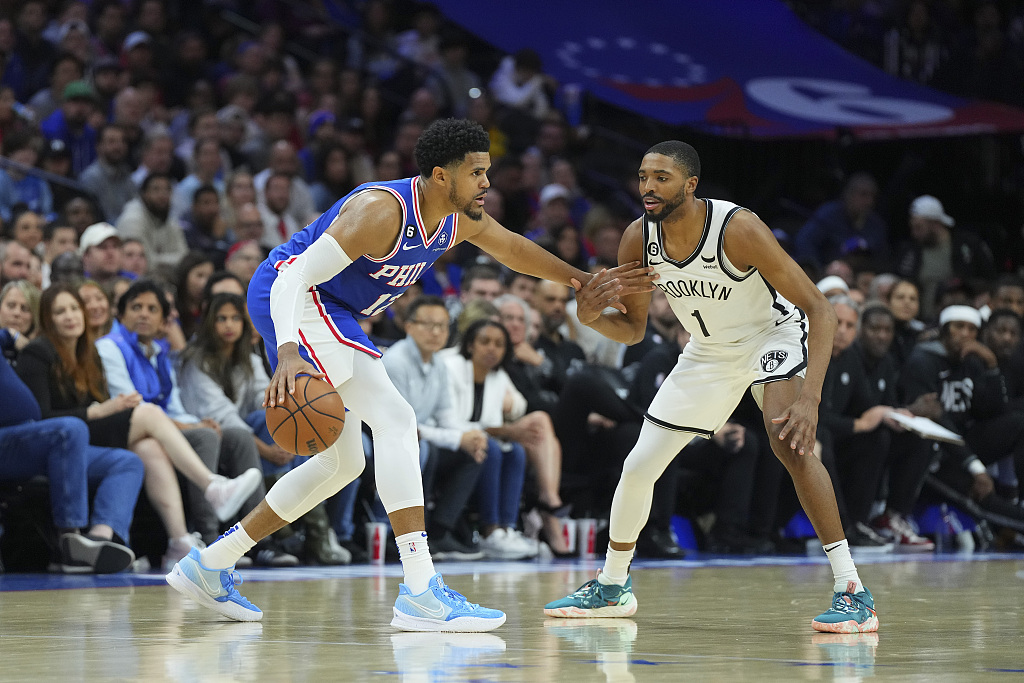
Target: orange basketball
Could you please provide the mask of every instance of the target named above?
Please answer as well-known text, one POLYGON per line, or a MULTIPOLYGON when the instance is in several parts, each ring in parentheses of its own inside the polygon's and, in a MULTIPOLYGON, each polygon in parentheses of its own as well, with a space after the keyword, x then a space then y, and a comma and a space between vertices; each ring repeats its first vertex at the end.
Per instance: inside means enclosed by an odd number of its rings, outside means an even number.
POLYGON ((295 393, 290 395, 286 393, 284 403, 266 409, 266 424, 273 439, 282 448, 297 455, 310 456, 323 451, 333 445, 340 436, 345 423, 345 409, 343 401, 337 392, 328 382, 305 375, 296 376, 295 393))

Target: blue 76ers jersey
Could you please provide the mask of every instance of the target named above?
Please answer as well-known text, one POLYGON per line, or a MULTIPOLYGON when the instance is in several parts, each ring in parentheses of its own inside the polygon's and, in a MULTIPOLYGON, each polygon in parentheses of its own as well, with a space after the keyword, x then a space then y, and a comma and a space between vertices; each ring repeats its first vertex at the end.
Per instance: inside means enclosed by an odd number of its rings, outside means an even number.
POLYGON ((444 218, 435 233, 427 239, 427 226, 423 225, 418 199, 417 186, 420 181, 418 177, 361 185, 335 203, 332 207, 286 242, 271 251, 267 261, 277 269, 302 252, 328 228, 346 202, 358 194, 372 190, 384 190, 394 195, 401 205, 403 214, 403 227, 393 248, 385 257, 378 259, 363 255, 333 278, 314 287, 312 291, 325 301, 338 304, 351 312, 355 318, 364 318, 382 311, 406 291, 437 259, 456 242, 458 214, 450 214, 444 218))

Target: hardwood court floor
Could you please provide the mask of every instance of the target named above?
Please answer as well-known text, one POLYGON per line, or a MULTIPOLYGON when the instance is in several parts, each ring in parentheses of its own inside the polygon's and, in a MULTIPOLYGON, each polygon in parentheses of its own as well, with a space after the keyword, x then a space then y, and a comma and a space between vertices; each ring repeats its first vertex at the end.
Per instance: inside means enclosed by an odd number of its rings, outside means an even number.
POLYGON ((507 624, 490 634, 414 634, 394 632, 388 624, 400 574, 398 566, 249 571, 242 592, 265 610, 263 624, 231 623, 184 600, 163 583, 161 575, 98 577, 0 576, 0 681, 396 681, 403 683, 510 681, 546 682, 595 681, 958 681, 1019 679, 1024 672, 1021 602, 1024 588, 1024 556, 975 556, 968 559, 946 556, 860 561, 861 573, 876 596, 882 626, 878 634, 840 635, 814 633, 808 622, 828 605, 831 574, 823 559, 777 558, 638 563, 633 574, 640 608, 633 620, 557 620, 544 618, 540 606, 587 581, 598 565, 593 561, 564 564, 482 563, 439 565, 453 588, 509 614, 507 624))

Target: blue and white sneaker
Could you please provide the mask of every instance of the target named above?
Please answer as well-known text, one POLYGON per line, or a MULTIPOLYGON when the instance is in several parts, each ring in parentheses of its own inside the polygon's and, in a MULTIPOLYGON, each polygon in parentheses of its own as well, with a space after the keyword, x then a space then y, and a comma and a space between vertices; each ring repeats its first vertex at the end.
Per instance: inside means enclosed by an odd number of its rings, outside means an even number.
POLYGON ((200 561, 200 550, 193 547, 186 557, 179 561, 165 577, 168 584, 180 593, 209 608, 233 620, 246 622, 261 621, 263 612, 241 595, 234 586, 242 584, 242 577, 232 568, 220 570, 204 567, 200 561))
POLYGON ((593 618, 628 617, 635 614, 638 604, 633 594, 631 576, 629 576, 624 585, 603 584, 596 578, 585 583, 573 593, 565 597, 546 604, 544 608, 544 614, 551 617, 568 618, 593 618))
POLYGON ((399 584, 399 595, 393 609, 394 617, 390 625, 403 631, 434 632, 484 632, 498 628, 505 622, 506 616, 503 612, 471 603, 462 595, 446 586, 442 577, 439 573, 432 576, 427 590, 415 596, 405 584, 399 584))

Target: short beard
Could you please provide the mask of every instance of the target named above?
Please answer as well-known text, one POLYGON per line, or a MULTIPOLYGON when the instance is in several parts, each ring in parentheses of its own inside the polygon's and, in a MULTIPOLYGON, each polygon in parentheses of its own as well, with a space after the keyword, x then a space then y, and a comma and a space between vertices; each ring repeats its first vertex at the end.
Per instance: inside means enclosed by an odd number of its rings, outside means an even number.
POLYGON ((677 208, 683 204, 686 198, 685 188, 675 197, 673 201, 665 200, 665 205, 663 209, 656 213, 645 210, 646 217, 653 222, 661 222, 665 219, 677 208))
MULTIPOLYGON (((481 221, 483 217, 484 213, 482 208, 474 204, 474 200, 471 200, 457 210, 462 213, 472 220, 477 221, 481 221)), ((454 185, 449 190, 448 198, 452 205, 458 207, 460 200, 456 193, 454 185)))

